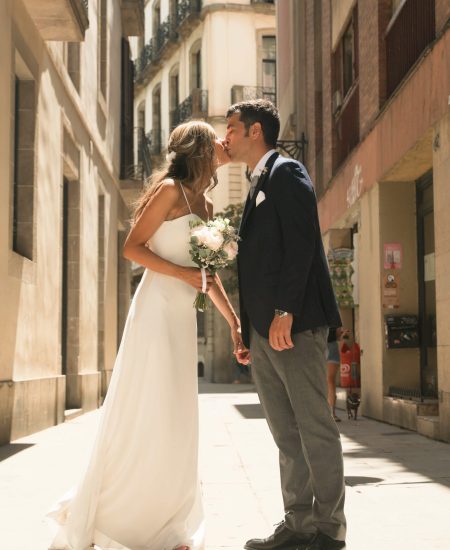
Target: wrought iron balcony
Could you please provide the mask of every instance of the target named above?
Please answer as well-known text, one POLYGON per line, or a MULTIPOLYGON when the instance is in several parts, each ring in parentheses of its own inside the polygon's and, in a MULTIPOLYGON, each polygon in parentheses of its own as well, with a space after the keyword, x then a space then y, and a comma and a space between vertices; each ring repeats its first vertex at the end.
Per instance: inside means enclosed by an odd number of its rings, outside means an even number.
POLYGON ((122 0, 121 3, 122 31, 124 36, 142 36, 144 33, 144 26, 145 22, 144 15, 144 0, 122 0))
POLYGON ((153 75, 160 67, 160 62, 173 51, 170 46, 177 42, 178 36, 174 17, 169 16, 158 28, 155 35, 151 39, 142 49, 135 65, 136 82, 142 82, 146 79, 150 79, 153 75))
POLYGON ((257 99, 265 99, 269 100, 276 105, 276 92, 275 88, 253 87, 249 86, 235 85, 231 89, 231 103, 236 103, 241 101, 245 101, 257 99))
POLYGON ((196 20, 200 14, 202 7, 202 0, 179 0, 177 5, 176 22, 177 27, 182 27, 196 20))
POLYGON ((251 0, 251 4, 274 4, 274 0, 251 0))
POLYGON ((150 156, 160 156, 163 148, 163 134, 162 130, 158 129, 154 129, 146 134, 146 142, 150 156))
POLYGON ((199 89, 194 89, 191 94, 181 103, 178 106, 172 113, 171 120, 172 128, 179 124, 188 120, 193 119, 207 118, 208 114, 208 91, 199 89))
POLYGON ((88 0, 23 0, 25 6, 30 16, 34 22, 43 39, 49 41, 56 41, 79 42, 84 40, 85 32, 89 25, 88 12, 88 0))

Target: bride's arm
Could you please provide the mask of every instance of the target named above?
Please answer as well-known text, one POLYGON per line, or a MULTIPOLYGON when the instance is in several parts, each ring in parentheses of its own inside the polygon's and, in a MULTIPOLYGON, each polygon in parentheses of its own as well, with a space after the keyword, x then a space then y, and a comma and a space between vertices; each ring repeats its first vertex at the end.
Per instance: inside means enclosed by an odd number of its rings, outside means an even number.
MULTIPOLYGON (((166 219, 170 212, 175 206, 179 198, 179 190, 171 181, 163 183, 151 198, 145 209, 132 228, 124 244, 123 253, 124 257, 137 263, 153 271, 177 278, 189 284, 198 290, 202 290, 202 279, 200 270, 196 268, 180 266, 162 258, 149 249, 146 244, 156 231, 166 219)), ((212 276, 207 275, 207 289, 211 285, 213 280, 212 276)))
MULTIPOLYGON (((234 345, 234 353, 239 361, 245 364, 249 362, 247 358, 246 350, 242 340, 240 328, 240 321, 229 299, 218 275, 216 274, 214 278, 214 281, 208 293, 209 297, 228 323, 229 324, 234 345)), ((211 201, 207 198, 207 205, 210 219, 213 215, 213 206, 211 201)))

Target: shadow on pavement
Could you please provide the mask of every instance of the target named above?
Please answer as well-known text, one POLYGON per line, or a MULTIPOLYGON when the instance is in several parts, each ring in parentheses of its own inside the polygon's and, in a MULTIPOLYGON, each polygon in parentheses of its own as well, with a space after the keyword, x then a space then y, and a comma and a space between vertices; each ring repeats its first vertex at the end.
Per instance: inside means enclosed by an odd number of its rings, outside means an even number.
POLYGON ((13 443, 11 444, 7 444, 3 446, 0 447, 0 462, 28 448, 33 446, 35 444, 19 444, 13 443))
POLYGON ((225 384, 205 382, 199 378, 199 394, 218 394, 241 393, 255 393, 256 391, 254 384, 225 384))
POLYGON ((450 445, 445 443, 430 439, 417 433, 388 424, 362 417, 356 421, 350 420, 344 420, 338 424, 341 434, 351 442, 344 444, 344 459, 380 459, 393 465, 392 472, 386 479, 377 481, 377 483, 388 484, 428 483, 433 482, 450 488, 450 445))
POLYGON ((345 479, 345 485, 353 487, 362 485, 377 484, 381 482, 385 480, 381 478, 372 477, 356 476, 346 476, 345 479))
POLYGON ((234 406, 241 415, 243 417, 247 419, 264 419, 265 417, 262 408, 260 404, 235 404, 234 406))

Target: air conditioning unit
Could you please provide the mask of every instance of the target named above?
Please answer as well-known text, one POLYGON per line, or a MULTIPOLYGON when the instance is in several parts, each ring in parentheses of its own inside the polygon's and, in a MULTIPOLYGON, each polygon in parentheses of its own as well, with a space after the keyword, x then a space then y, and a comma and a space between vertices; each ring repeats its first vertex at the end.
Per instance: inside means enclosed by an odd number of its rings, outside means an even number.
POLYGON ((340 90, 336 90, 333 95, 332 100, 332 109, 333 115, 334 115, 338 114, 341 108, 342 104, 342 96, 340 90))

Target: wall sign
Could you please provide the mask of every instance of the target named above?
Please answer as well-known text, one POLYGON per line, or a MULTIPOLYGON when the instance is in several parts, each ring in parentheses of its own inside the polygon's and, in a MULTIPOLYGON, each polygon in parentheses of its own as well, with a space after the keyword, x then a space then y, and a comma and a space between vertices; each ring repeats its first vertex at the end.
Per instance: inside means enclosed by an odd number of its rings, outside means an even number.
POLYGON ((382 296, 383 307, 389 309, 395 309, 400 306, 399 293, 399 275, 395 273, 389 273, 384 275, 383 279, 383 283, 382 296))
POLYGON ((363 184, 363 178, 361 177, 362 169, 361 164, 355 165, 354 174, 347 190, 346 198, 347 200, 347 205, 349 208, 357 201, 360 196, 362 192, 363 184))
POLYGON ((402 269, 402 258, 403 260, 402 245, 399 243, 384 243, 384 269, 402 269))

